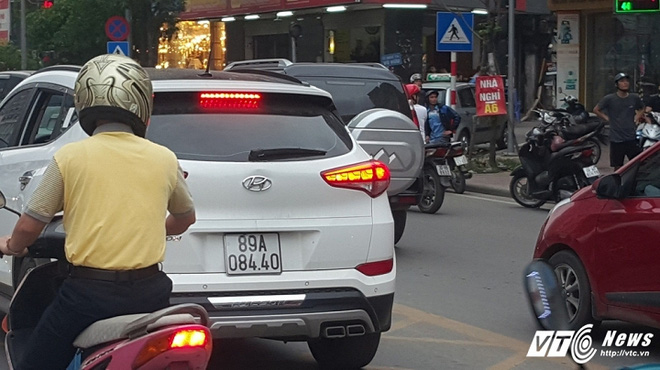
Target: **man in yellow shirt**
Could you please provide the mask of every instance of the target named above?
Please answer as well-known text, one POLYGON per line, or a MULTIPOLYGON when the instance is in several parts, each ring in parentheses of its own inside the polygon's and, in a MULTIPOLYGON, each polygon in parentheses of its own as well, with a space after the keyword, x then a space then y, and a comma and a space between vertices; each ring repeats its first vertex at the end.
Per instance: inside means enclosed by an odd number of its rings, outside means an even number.
POLYGON ((45 311, 31 338, 17 369, 65 369, 75 354, 72 344, 76 336, 95 321, 119 315, 154 311, 168 306, 173 283, 158 266, 164 260, 166 235, 183 234, 196 219, 193 203, 175 154, 168 149, 144 139, 153 106, 152 85, 145 71, 131 59, 116 55, 102 55, 91 60, 82 67, 75 84, 75 103, 82 128, 92 137, 65 146, 56 153, 31 199, 26 210, 17 223, 11 237, 0 238, 0 253, 22 257, 56 213, 64 210, 64 226, 66 233, 65 253, 69 264, 68 278, 64 281, 54 301, 45 311))

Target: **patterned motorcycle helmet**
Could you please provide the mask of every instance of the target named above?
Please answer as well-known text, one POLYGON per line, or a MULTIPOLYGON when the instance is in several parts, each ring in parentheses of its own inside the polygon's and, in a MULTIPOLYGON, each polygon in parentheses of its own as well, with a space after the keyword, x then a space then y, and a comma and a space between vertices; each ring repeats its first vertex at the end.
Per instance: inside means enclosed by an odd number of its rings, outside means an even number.
POLYGON ((91 136, 98 120, 106 120, 123 123, 129 125, 137 136, 144 137, 153 107, 153 93, 151 81, 143 68, 137 63, 128 57, 112 54, 104 54, 96 57, 85 63, 79 73, 75 83, 75 92, 74 103, 79 116, 80 123, 84 131, 91 136))

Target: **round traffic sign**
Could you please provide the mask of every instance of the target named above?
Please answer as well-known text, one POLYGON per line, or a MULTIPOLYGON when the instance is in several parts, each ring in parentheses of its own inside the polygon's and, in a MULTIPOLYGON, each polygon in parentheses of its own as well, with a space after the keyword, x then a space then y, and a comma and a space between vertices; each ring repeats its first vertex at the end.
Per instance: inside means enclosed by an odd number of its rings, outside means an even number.
POLYGON ((130 31, 129 25, 127 21, 124 17, 118 16, 112 16, 106 21, 105 28, 105 32, 108 38, 113 41, 122 41, 126 40, 130 31))

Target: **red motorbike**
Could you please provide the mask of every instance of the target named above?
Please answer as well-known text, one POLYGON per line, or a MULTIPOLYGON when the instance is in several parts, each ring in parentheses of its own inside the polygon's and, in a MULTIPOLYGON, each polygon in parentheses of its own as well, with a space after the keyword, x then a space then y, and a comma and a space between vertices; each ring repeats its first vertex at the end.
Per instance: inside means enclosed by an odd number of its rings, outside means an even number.
MULTIPOLYGON (((166 308, 152 313, 118 316, 96 322, 83 331, 75 340, 74 345, 79 351, 68 369, 138 369, 142 370, 171 369, 206 369, 212 350, 212 338, 208 325, 208 314, 203 307, 195 304, 183 304, 166 308)), ((22 355, 28 340, 43 312, 54 298, 61 283, 65 277, 65 269, 57 265, 66 261, 64 254, 64 243, 65 237, 61 216, 53 219, 33 245, 28 248, 28 255, 33 258, 60 260, 39 265, 29 271, 20 283, 12 298, 8 314, 3 321, 3 328, 6 332, 5 341, 6 355, 10 370, 15 368, 15 363, 22 355)), ((0 191, 0 207, 20 216, 18 212, 5 207, 5 197, 0 191)))

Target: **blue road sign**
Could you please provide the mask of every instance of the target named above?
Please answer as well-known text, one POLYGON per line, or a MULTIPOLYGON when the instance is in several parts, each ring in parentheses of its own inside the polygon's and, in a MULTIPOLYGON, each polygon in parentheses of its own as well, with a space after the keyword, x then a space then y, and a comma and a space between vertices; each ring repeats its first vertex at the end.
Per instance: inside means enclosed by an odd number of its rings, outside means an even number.
POLYGON ((472 30, 474 26, 474 18, 472 13, 462 13, 438 12, 436 26, 436 51, 441 52, 473 52, 473 35, 472 30))
POLYGON ((403 64, 402 60, 402 56, 401 53, 393 53, 391 54, 386 54, 382 56, 381 57, 381 64, 382 64, 388 67, 393 66, 398 66, 403 64))
POLYGON ((107 42, 107 53, 110 54, 117 54, 126 56, 130 56, 129 51, 129 45, 128 41, 111 41, 107 42))

